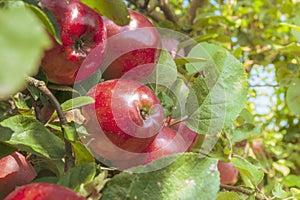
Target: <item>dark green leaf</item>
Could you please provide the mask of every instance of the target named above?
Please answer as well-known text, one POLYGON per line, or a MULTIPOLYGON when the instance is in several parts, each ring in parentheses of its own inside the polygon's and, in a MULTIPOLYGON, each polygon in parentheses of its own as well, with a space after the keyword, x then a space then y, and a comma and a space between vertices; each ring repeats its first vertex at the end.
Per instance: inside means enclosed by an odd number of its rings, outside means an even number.
POLYGON ((233 133, 232 142, 239 142, 246 139, 251 138, 249 137, 260 136, 262 133, 261 126, 256 126, 253 124, 248 123, 244 124, 235 128, 233 133))
POLYGON ((31 117, 16 115, 0 122, 0 127, 1 131, 0 137, 0 141, 9 144, 13 146, 27 151, 31 153, 53 159, 59 159, 63 158, 65 153, 64 144, 61 140, 46 128, 38 121, 31 117))
POLYGON ((86 148, 86 146, 79 141, 76 141, 71 143, 75 154, 76 162, 78 164, 89 163, 94 162, 94 158, 90 151, 86 148))
POLYGON ((0 160, 3 156, 4 157, 12 153, 17 150, 17 149, 9 145, 5 144, 1 142, 0 143, 0 160))
POLYGON ((82 164, 70 169, 66 174, 59 179, 58 184, 72 189, 76 191, 79 190, 81 184, 87 183, 91 181, 92 181, 95 176, 96 172, 96 167, 95 163, 85 163, 87 164, 82 164))

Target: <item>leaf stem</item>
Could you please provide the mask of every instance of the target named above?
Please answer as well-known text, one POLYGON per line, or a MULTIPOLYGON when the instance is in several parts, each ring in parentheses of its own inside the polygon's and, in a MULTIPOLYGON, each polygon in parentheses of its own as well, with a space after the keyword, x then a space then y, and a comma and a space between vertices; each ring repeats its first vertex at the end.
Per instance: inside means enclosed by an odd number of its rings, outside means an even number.
MULTIPOLYGON (((223 184, 220 184, 220 189, 226 190, 229 191, 235 191, 246 195, 249 196, 253 195, 254 192, 253 191, 249 191, 249 190, 234 186, 227 185, 223 184)), ((257 200, 262 200, 261 198, 257 197, 254 198, 257 200)))
MULTIPOLYGON (((64 136, 64 130, 63 125, 68 125, 67 119, 66 118, 63 113, 61 106, 59 102, 50 90, 49 90, 44 82, 28 76, 26 79, 28 84, 36 88, 45 96, 46 96, 55 108, 57 112, 60 121, 61 127, 61 129, 64 136)), ((65 172, 67 171, 75 165, 75 158, 74 158, 71 144, 65 137, 64 140, 66 153, 65 158, 65 172)))

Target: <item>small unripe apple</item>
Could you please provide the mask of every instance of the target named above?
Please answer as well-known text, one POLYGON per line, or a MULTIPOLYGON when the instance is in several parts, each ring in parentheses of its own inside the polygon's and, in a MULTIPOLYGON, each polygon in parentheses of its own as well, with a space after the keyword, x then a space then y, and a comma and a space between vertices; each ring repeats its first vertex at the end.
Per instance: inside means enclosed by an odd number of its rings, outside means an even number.
POLYGON ((2 199, 8 194, 15 189, 16 186, 20 186, 28 183, 32 181, 36 176, 36 172, 32 166, 26 159, 23 155, 17 152, 15 152, 11 154, 0 159, 0 199, 2 199))
POLYGON ((145 164, 166 156, 171 155, 178 153, 181 153, 186 152, 187 148, 184 138, 173 129, 168 127, 163 127, 153 141, 145 148, 143 152, 146 153, 145 164))
POLYGON ((130 10, 130 17, 131 19, 129 24, 125 26, 119 26, 109 19, 103 19, 107 30, 108 41, 107 46, 106 69, 103 69, 103 77, 106 79, 111 79, 124 78, 141 81, 151 74, 155 67, 161 51, 161 41, 160 36, 157 30, 147 18, 138 12, 130 10))
POLYGON ((105 81, 93 87, 87 94, 95 99, 95 103, 86 106, 82 108, 82 113, 86 120, 84 125, 90 134, 84 141, 90 140, 89 145, 92 150, 108 160, 124 160, 127 158, 122 156, 118 148, 128 152, 139 153, 153 140, 163 125, 163 109, 161 103, 151 89, 137 81, 120 79, 111 80, 105 81))
POLYGON ((228 184, 233 185, 237 182, 238 178, 238 169, 231 163, 230 162, 218 161, 218 165, 217 165, 219 173, 220 173, 220 183, 223 184, 228 184))
POLYGON ((46 8, 52 12, 55 17, 59 27, 62 45, 58 44, 53 38, 53 46, 50 50, 46 51, 41 63, 42 68, 46 74, 50 82, 70 85, 85 79, 94 73, 100 66, 103 60, 106 47, 106 37, 107 39, 106 31, 103 20, 99 14, 84 4, 77 0, 71 0, 67 1, 63 0, 40 0, 41 6, 46 8))
POLYGON ((34 183, 26 185, 23 186, 18 188, 14 191, 9 194, 4 200, 86 200, 86 199, 70 189, 59 185, 49 183, 45 183, 42 182, 38 183, 34 183))

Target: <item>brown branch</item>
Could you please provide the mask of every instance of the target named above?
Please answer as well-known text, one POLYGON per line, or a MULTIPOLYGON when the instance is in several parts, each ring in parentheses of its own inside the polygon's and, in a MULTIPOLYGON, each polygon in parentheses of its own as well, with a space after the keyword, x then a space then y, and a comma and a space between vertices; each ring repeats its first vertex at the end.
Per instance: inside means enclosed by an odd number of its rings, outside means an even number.
POLYGON ((32 103, 34 110, 36 118, 36 119, 44 124, 46 121, 42 115, 41 114, 40 104, 41 102, 37 100, 35 100, 35 99, 31 93, 29 91, 29 95, 32 101, 32 103))
MULTIPOLYGON (((249 196, 253 195, 253 192, 246 189, 241 188, 239 187, 233 186, 222 184, 220 184, 220 189, 223 189, 229 191, 233 191, 241 193, 246 195, 249 196)), ((261 198, 257 197, 254 198, 257 200, 262 200, 261 198)))
POLYGON ((178 19, 173 10, 169 7, 168 2, 169 4, 168 0, 159 0, 159 6, 164 13, 167 20, 172 21, 170 22, 177 23, 178 21, 178 19))
MULTIPOLYGON (((56 98, 48 88, 44 82, 36 79, 32 77, 27 77, 27 79, 26 79, 28 84, 36 88, 45 96, 46 96, 55 108, 57 112, 59 120, 60 120, 61 128, 64 136, 64 130, 63 125, 67 125, 68 123, 66 118, 64 115, 60 104, 56 98)), ((66 154, 65 157, 65 173, 69 169, 75 165, 75 160, 73 156, 72 147, 70 142, 65 138, 64 138, 66 154)))
POLYGON ((205 0, 192 0, 190 4, 189 10, 187 12, 185 16, 186 17, 187 17, 189 25, 192 25, 197 13, 197 9, 203 7, 205 3, 205 0))

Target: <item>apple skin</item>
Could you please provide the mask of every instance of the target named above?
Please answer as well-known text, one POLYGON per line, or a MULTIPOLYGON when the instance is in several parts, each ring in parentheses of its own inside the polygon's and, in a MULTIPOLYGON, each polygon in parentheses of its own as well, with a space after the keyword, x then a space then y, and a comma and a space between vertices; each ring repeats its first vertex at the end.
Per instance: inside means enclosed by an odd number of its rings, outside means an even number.
POLYGON ((238 178, 238 169, 231 163, 230 162, 218 161, 218 165, 217 165, 219 173, 220 173, 220 183, 223 184, 228 184, 233 185, 237 182, 238 178))
POLYGON ((141 81, 151 74, 155 68, 157 62, 161 52, 161 41, 160 36, 157 30, 147 18, 138 12, 130 10, 130 17, 131 19, 129 24, 125 26, 118 26, 112 21, 105 18, 104 21, 107 31, 108 42, 107 45, 107 56, 106 58, 107 62, 105 68, 103 68, 103 75, 104 79, 114 79, 123 78, 141 81))
POLYGON ((91 140, 89 144, 92 151, 97 153, 108 160, 126 160, 128 156, 123 156, 118 149, 126 152, 140 153, 155 137, 163 125, 163 109, 160 102, 152 90, 136 81, 121 79, 107 80, 93 87, 87 94, 95 99, 95 103, 82 107, 82 113, 86 120, 84 126, 91 135, 84 141, 91 140))
POLYGON ((11 154, 0 159, 0 199, 2 199, 8 194, 15 189, 16 186, 18 186, 26 184, 30 182, 37 176, 36 172, 32 166, 26 159, 23 155, 17 152, 16 152, 11 153, 11 154))
POLYGON ((104 58, 106 46, 106 37, 107 39, 106 31, 103 20, 99 14, 93 10, 77 0, 70 0, 69 2, 58 0, 40 0, 41 5, 51 11, 55 17, 59 28, 62 42, 62 45, 58 44, 52 37, 53 43, 53 47, 46 51, 41 63, 41 66, 48 78, 50 82, 59 84, 70 85, 87 78, 95 72, 100 66, 104 58))
MULTIPOLYGON (((170 127, 172 128, 178 132, 183 138, 188 146, 186 151, 191 151, 194 146, 195 145, 197 140, 199 137, 199 135, 195 132, 188 128, 185 122, 181 122, 173 125, 170 127)), ((174 123, 177 120, 173 119, 171 121, 170 119, 170 124, 174 123)))
POLYGON ((183 137, 179 134, 173 129, 168 127, 163 127, 153 141, 145 148, 143 152, 146 153, 144 164, 146 164, 163 157, 165 156, 172 155, 178 153, 183 153, 187 151, 187 146, 183 137))
POLYGON ((45 183, 42 182, 38 183, 34 183, 26 185, 23 186, 18 188, 9 194, 4 200, 52 200, 56 199, 58 200, 62 199, 67 200, 86 200, 86 199, 70 189, 59 185, 49 183, 45 183))

